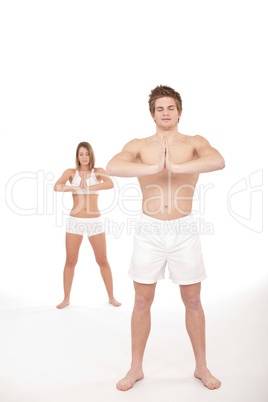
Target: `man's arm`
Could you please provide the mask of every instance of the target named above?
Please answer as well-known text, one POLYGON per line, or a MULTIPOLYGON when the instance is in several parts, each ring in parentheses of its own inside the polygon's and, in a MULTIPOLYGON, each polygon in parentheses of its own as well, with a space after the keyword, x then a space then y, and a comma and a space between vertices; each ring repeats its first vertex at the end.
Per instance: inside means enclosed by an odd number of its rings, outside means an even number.
POLYGON ((176 165, 169 160, 169 156, 168 145, 167 148, 167 168, 174 173, 179 173, 190 174, 210 172, 222 169, 225 167, 225 163, 224 159, 220 153, 214 148, 210 144, 204 137, 197 135, 194 138, 194 145, 198 158, 188 162, 181 163, 176 165))
POLYGON ((159 172, 163 170, 164 166, 165 148, 163 146, 157 162, 155 165, 151 165, 140 163, 134 162, 139 152, 139 139, 134 139, 125 145, 120 153, 116 154, 109 162, 106 167, 106 171, 109 175, 121 177, 137 177, 154 174, 159 172))

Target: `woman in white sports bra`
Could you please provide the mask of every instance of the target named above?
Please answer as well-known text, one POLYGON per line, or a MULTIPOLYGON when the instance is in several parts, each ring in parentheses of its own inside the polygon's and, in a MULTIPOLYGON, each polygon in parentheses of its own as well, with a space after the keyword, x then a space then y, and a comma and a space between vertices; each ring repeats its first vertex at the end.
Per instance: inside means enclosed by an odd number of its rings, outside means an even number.
POLYGON ((76 152, 76 169, 69 169, 65 170, 62 176, 56 183, 54 187, 54 191, 72 192, 74 204, 66 223, 66 261, 64 269, 64 292, 65 294, 63 302, 56 306, 61 309, 70 304, 70 295, 74 274, 75 266, 77 262, 80 247, 84 234, 86 234, 93 249, 95 255, 96 261, 100 268, 101 273, 109 298, 109 303, 117 307, 121 305, 114 297, 113 292, 113 284, 112 275, 106 253, 106 239, 104 229, 104 223, 98 208, 98 196, 99 190, 105 190, 113 187, 113 182, 102 168, 94 168, 95 162, 95 158, 93 150, 91 146, 88 142, 82 142, 78 144, 76 152), (72 185, 65 185, 69 181, 72 185))

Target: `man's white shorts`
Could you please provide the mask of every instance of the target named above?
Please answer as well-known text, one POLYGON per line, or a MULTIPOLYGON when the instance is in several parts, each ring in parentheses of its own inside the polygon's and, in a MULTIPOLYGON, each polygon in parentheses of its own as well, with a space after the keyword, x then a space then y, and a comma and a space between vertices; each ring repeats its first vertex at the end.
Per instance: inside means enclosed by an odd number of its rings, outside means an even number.
POLYGON ((175 284, 186 285, 197 283, 203 280, 207 277, 203 260, 200 241, 197 224, 192 214, 186 216, 175 220, 160 220, 149 216, 142 213, 136 224, 136 229, 133 244, 133 253, 129 270, 129 276, 136 282, 146 284, 152 284, 165 277, 165 268, 168 263, 169 277, 175 284))

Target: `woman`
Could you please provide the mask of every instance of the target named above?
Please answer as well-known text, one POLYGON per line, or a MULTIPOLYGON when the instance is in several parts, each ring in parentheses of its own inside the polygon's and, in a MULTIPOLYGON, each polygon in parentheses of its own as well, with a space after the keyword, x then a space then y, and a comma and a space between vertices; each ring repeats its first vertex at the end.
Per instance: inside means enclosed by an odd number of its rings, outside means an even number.
POLYGON ((95 162, 95 158, 93 150, 91 146, 88 142, 82 142, 78 144, 76 152, 76 169, 67 169, 56 183, 54 187, 54 191, 67 191, 73 193, 73 207, 67 220, 66 233, 66 261, 64 271, 64 290, 65 296, 63 302, 56 306, 61 309, 70 304, 70 295, 74 274, 75 266, 77 262, 80 247, 84 234, 86 234, 93 249, 95 255, 96 261, 100 268, 101 273, 109 298, 109 303, 117 307, 121 305, 114 297, 113 292, 113 283, 111 270, 107 259, 106 250, 106 239, 104 231, 104 224, 98 206, 98 191, 113 188, 113 183, 111 179, 102 168, 94 168, 95 162), (69 179, 71 185, 65 185, 69 179))

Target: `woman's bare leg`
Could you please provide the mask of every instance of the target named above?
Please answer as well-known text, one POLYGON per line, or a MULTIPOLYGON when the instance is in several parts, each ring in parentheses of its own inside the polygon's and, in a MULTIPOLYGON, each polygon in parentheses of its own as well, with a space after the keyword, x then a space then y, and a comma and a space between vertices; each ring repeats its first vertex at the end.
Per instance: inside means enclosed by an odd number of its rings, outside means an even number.
POLYGON ((77 262, 80 246, 84 236, 66 232, 66 261, 64 269, 64 298, 63 302, 56 306, 59 310, 65 307, 70 304, 70 295, 74 274, 75 267, 77 262))
POLYGON ((113 283, 112 274, 109 263, 107 259, 106 246, 106 241, 105 232, 95 235, 89 237, 89 241, 93 249, 95 256, 96 261, 100 268, 100 271, 107 291, 109 299, 109 303, 110 303, 117 307, 121 305, 114 297, 113 292, 113 283))

